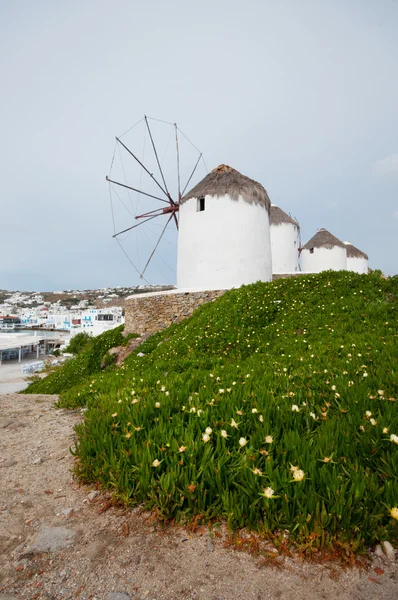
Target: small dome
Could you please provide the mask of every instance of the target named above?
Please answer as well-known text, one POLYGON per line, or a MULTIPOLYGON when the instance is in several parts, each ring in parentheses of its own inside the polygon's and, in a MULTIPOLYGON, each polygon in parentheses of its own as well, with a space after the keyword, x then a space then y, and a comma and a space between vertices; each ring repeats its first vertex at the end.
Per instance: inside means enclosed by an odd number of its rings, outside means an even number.
POLYGON ((329 232, 326 229, 322 228, 302 247, 302 250, 308 250, 312 248, 316 248, 323 247, 329 249, 336 246, 341 247, 345 249, 346 247, 344 243, 329 232))
POLYGON ((346 241, 344 244, 346 246, 347 252, 347 257, 350 258, 364 258, 368 260, 368 255, 363 252, 351 244, 351 243, 346 241))
POLYGON ((270 225, 279 225, 283 223, 289 223, 294 225, 300 228, 299 223, 295 220, 289 215, 276 205, 271 204, 270 213, 270 225))
POLYGON ((267 193, 264 187, 259 183, 243 175, 238 171, 227 165, 222 164, 213 170, 193 188, 181 199, 181 204, 192 198, 199 198, 207 196, 213 196, 220 197, 226 195, 236 201, 241 197, 250 204, 254 204, 263 206, 270 212, 270 201, 267 193))

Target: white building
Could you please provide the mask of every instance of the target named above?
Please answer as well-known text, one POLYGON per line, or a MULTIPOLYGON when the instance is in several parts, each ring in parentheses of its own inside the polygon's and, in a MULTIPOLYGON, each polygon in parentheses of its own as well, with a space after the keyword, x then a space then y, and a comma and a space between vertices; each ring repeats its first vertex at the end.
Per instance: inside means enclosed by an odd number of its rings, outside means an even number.
POLYGON ((344 242, 347 252, 347 270, 355 272, 361 274, 368 274, 368 256, 363 252, 354 246, 349 242, 344 242))
POLYGON ((293 273, 299 270, 298 262, 299 256, 298 248, 300 227, 297 221, 291 217, 276 205, 271 204, 270 215, 270 232, 272 263, 272 273, 276 274, 293 273))
POLYGON ((179 223, 177 277, 177 289, 193 291, 227 289, 259 281, 270 281, 272 277, 269 219, 270 201, 266 191, 262 185, 250 179, 227 165, 220 165, 209 174, 182 198, 179 211, 179 223))
POLYGON ((345 244, 325 229, 321 228, 303 247, 301 253, 301 259, 302 271, 315 273, 327 270, 346 270, 347 266, 347 253, 345 244))

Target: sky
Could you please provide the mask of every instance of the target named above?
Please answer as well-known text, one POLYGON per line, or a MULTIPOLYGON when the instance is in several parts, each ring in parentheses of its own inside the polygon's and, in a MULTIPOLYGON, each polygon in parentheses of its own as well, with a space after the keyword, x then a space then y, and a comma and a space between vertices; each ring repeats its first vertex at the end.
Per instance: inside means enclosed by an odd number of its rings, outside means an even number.
MULTIPOLYGON (((145 212, 154 208, 141 197, 113 197, 114 225, 107 181, 117 137, 146 115, 177 125, 205 158, 194 178, 224 162, 265 185, 272 202, 299 219, 303 244, 323 226, 343 241, 349 241, 369 255, 369 266, 389 274, 398 273, 398 0, 204 0, 195 3, 188 0, 68 0, 18 0, 0 3, 0 72, 2 92, 0 98, 0 242, 0 289, 47 290, 137 285, 144 282, 132 267, 150 255, 164 225, 164 216, 121 237, 122 248, 112 236, 119 225, 123 228, 134 225, 137 206, 145 212)), ((177 233, 169 226, 144 277, 151 283, 175 283, 177 233)), ((151 189, 152 181, 137 171, 134 159, 120 146, 115 153, 114 172, 142 190, 151 189)), ((176 185, 171 125, 150 121, 169 179, 176 185)), ((154 161, 147 132, 143 121, 122 138, 136 155, 154 161)), ((185 181, 197 152, 182 135, 180 152, 185 181)))

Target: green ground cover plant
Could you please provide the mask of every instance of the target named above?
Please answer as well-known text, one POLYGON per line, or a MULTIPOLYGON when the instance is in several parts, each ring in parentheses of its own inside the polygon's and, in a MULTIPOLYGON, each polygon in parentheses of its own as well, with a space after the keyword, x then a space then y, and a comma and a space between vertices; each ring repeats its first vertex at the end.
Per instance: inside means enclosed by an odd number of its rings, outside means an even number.
POLYGON ((74 388, 83 382, 89 377, 101 371, 101 363, 104 358, 105 366, 111 366, 114 361, 106 359, 108 350, 116 346, 125 345, 132 336, 123 336, 123 332, 124 326, 122 325, 95 337, 91 337, 86 334, 77 334, 71 341, 66 350, 76 352, 76 356, 68 361, 63 365, 54 369, 47 377, 35 381, 28 386, 22 393, 28 393, 57 394, 74 388), (79 338, 75 344, 74 340, 75 338, 79 338))
POLYGON ((75 475, 82 481, 95 482, 113 490, 116 497, 127 504, 143 504, 164 519, 179 521, 225 519, 231 529, 248 527, 278 538, 286 531, 295 543, 310 548, 341 546, 356 551, 381 540, 398 541, 398 520, 397 309, 398 278, 383 279, 379 274, 362 276, 347 272, 328 272, 269 283, 259 283, 228 292, 221 298, 198 309, 191 318, 149 338, 136 353, 131 354, 120 369, 95 374, 80 385, 61 393, 60 406, 87 406, 83 422, 77 426, 75 475))

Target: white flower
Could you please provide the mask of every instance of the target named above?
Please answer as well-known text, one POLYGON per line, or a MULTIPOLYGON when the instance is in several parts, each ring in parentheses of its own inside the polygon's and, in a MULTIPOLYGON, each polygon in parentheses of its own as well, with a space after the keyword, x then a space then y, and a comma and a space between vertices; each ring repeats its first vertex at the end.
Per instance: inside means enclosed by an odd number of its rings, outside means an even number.
POLYGON ((160 406, 160 402, 156 402, 155 404, 155 408, 160 408, 161 404, 160 406))
POLYGON ((165 394, 167 396, 169 396, 169 391, 166 391, 165 394))
POLYGON ((260 416, 258 418, 261 423, 265 420, 264 419, 262 415, 258 415, 260 416))
POLYGON ((205 430, 205 433, 209 435, 212 433, 212 429, 211 427, 207 427, 205 430))
POLYGON ((366 417, 370 417, 372 416, 372 412, 368 410, 368 411, 365 412, 366 417))
POLYGON ((398 436, 394 434, 391 434, 390 437, 390 441, 396 444, 398 444, 398 436))
POLYGON ((112 414, 112 417, 115 417, 119 414, 116 412, 112 414))
POLYGON ((161 463, 158 459, 156 459, 152 462, 152 466, 154 467, 158 467, 161 463))
POLYGON ((310 416, 315 420, 316 420, 316 416, 315 413, 311 412, 310 411, 310 416))
POLYGON ((265 443, 271 444, 273 443, 273 439, 272 436, 268 435, 265 438, 265 443))
POLYGON ((388 434, 388 430, 389 431, 387 427, 384 427, 382 431, 384 434, 388 434))
POLYGON ((232 419, 231 422, 231 427, 238 428, 238 425, 234 419, 232 419))
POLYGON ((368 373, 366 372, 364 372, 363 375, 364 378, 368 377, 368 373))
POLYGON ((223 389, 219 389, 219 393, 222 394, 223 394, 225 390, 223 389))
POLYGON ((210 440, 210 435, 206 433, 203 433, 202 437, 202 441, 206 443, 210 440))
POLYGON ((195 413, 196 412, 196 408, 195 407, 191 407, 190 410, 191 413, 195 413))
POLYGON ((264 489, 264 493, 263 491, 265 497, 270 499, 271 498, 273 497, 275 492, 274 491, 272 488, 268 487, 264 489))
POLYGON ((225 438, 229 437, 228 436, 227 431, 225 430, 221 430, 221 436, 225 438))
POLYGON ((162 386, 161 388, 161 392, 162 390, 164 392, 166 388, 164 387, 166 386, 162 386))
POLYGON ((376 426, 377 425, 377 421, 373 418, 370 418, 370 424, 371 422, 372 426, 376 426))
POLYGON ((252 411, 253 414, 255 414, 259 411, 258 410, 257 408, 253 408, 252 411))
POLYGON ((304 471, 299 469, 298 469, 293 472, 293 477, 295 481, 301 481, 304 479, 305 475, 304 471))
POLYGON ((333 391, 336 390, 336 385, 332 385, 331 388, 333 391))
POLYGON ((209 376, 212 378, 214 377, 214 376, 211 372, 209 376))
POLYGON ((179 449, 180 454, 181 453, 185 452, 186 448, 185 446, 181 446, 179 449))
POLYGON ((299 412, 299 407, 296 405, 292 405, 291 411, 292 410, 294 412, 299 412))
POLYGON ((262 476, 260 475, 262 475, 262 471, 258 468, 257 467, 252 470, 252 471, 254 475, 262 476))
MULTIPOLYGON (((247 440, 243 437, 242 436, 239 440, 239 444, 242 448, 243 447, 247 444, 247 440)), ((398 438, 396 439, 398 440, 398 438)), ((398 441, 396 442, 398 443, 398 441)))

